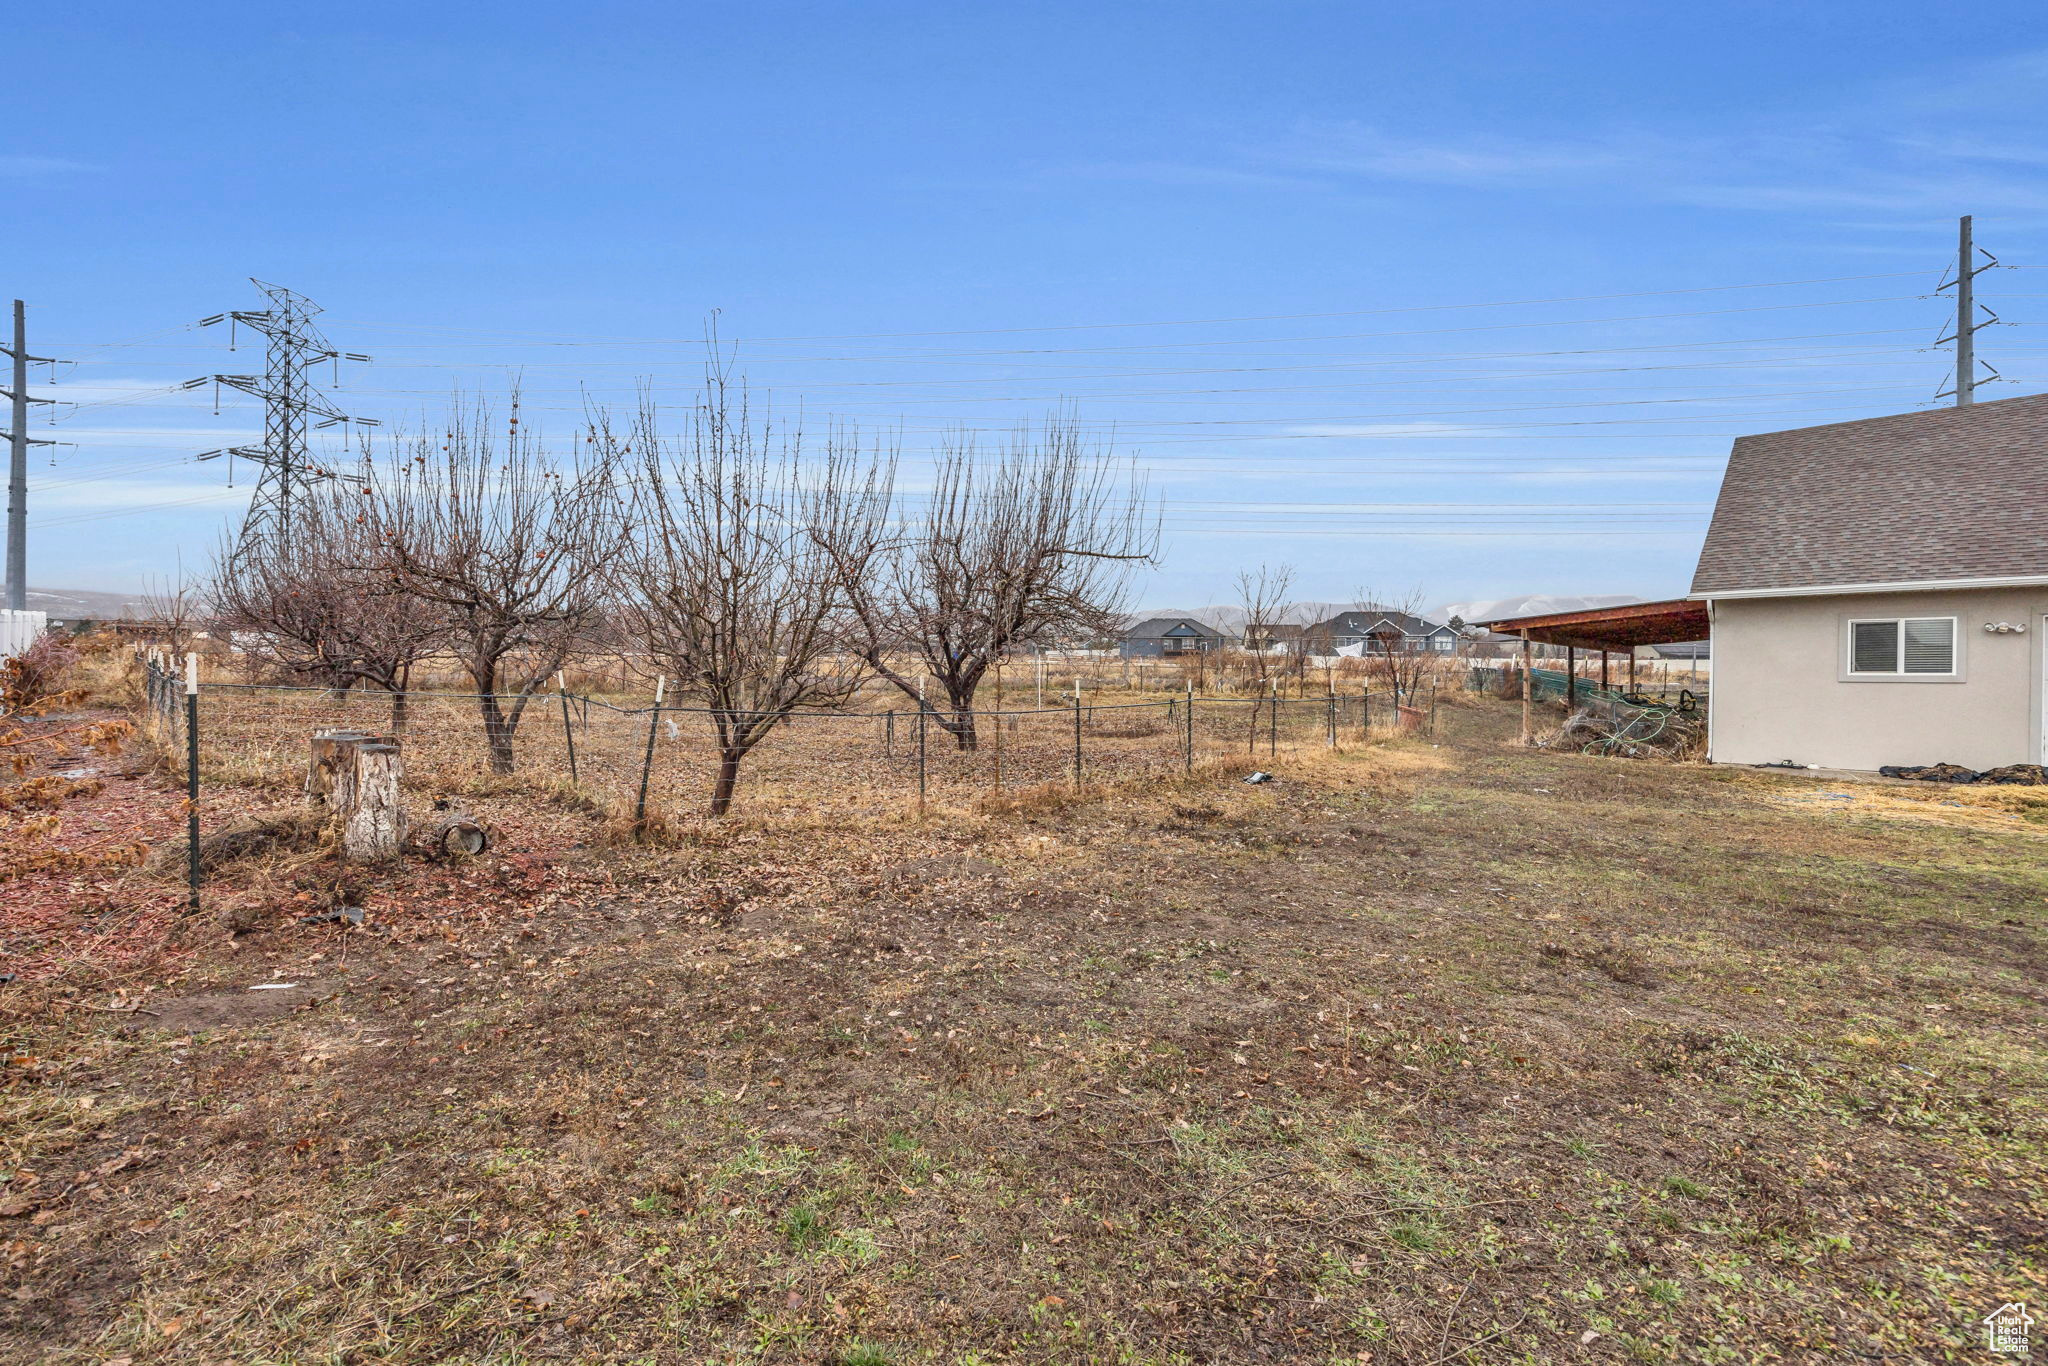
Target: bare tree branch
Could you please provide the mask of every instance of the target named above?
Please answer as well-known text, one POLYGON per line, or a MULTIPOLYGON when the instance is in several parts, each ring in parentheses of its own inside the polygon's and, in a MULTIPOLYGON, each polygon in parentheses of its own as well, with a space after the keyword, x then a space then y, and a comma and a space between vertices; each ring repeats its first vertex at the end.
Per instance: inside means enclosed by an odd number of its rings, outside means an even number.
POLYGON ((998 456, 981 451, 970 436, 948 442, 938 460, 932 486, 894 535, 868 545, 841 565, 841 582, 850 606, 849 642, 877 673, 925 709, 933 706, 919 682, 924 675, 936 682, 945 702, 934 718, 965 749, 975 748, 974 696, 984 676, 1011 648, 1081 629, 1098 630, 1117 605, 1133 566, 1154 557, 1158 529, 1148 519, 1145 491, 1134 475, 1124 479, 1109 455, 1088 445, 1071 419, 1052 419, 1036 430, 1021 430, 998 456))
POLYGON ((476 690, 492 772, 512 772, 514 736, 529 700, 569 658, 588 649, 604 621, 606 604, 597 567, 610 562, 622 540, 613 455, 607 447, 587 439, 567 461, 548 454, 537 431, 522 422, 516 390, 502 431, 481 401, 453 412, 440 439, 428 434, 395 440, 394 460, 364 483, 363 505, 389 591, 414 596, 446 614, 446 647, 457 657, 476 690))
POLYGON ((844 581, 863 579, 887 519, 886 467, 847 436, 827 440, 817 460, 807 460, 800 431, 781 432, 753 413, 747 393, 714 363, 701 401, 679 439, 663 435, 652 399, 645 396, 627 437, 619 439, 602 418, 594 426, 599 445, 633 464, 631 525, 613 569, 627 626, 644 644, 651 658, 706 708, 720 756, 708 810, 716 817, 728 811, 745 757, 796 709, 840 707, 861 683, 859 664, 835 651, 846 626, 844 581))
POLYGON ((351 480, 334 484, 296 510, 289 542, 265 536, 224 545, 216 556, 211 580, 212 620, 243 653, 311 682, 339 689, 361 684, 391 693, 393 729, 404 728, 412 670, 447 634, 448 615, 439 605, 413 595, 387 591, 383 552, 362 498, 374 488, 367 469, 351 480))

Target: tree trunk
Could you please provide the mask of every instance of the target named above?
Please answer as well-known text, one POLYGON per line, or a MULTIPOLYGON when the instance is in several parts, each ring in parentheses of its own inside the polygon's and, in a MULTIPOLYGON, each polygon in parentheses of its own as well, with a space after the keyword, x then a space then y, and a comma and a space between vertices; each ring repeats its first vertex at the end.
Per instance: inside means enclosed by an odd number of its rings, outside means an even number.
POLYGON ((406 689, 402 686, 393 691, 391 703, 391 728, 394 734, 402 734, 406 728, 409 718, 409 695, 406 689))
POLYGON ((381 862, 397 857, 407 822, 401 799, 402 755, 397 745, 360 741, 352 746, 354 759, 346 785, 336 790, 342 822, 343 857, 354 862, 381 862))
POLYGON ((479 709, 483 721, 489 766, 492 773, 498 775, 508 775, 513 772, 512 723, 499 705, 496 695, 488 692, 479 693, 479 709))
POLYGON ((964 751, 974 751, 978 749, 978 729, 975 713, 970 705, 963 707, 957 707, 950 715, 934 711, 931 719, 954 738, 958 749, 964 751))
POLYGON ((710 807, 710 814, 716 818, 727 814, 735 791, 739 772, 746 750, 729 748, 721 751, 710 807))

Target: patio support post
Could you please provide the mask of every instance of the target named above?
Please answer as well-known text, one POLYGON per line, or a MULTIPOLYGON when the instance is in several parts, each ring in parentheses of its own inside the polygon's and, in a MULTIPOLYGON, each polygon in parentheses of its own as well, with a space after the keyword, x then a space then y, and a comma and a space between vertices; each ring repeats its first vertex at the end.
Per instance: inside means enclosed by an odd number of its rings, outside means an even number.
POLYGON ((1576 647, 1566 646, 1567 674, 1566 695, 1567 711, 1576 709, 1576 647))
POLYGON ((1522 634, 1521 656, 1522 672, 1521 686, 1522 694, 1522 706, 1520 744, 1528 745, 1532 738, 1532 681, 1531 676, 1532 658, 1531 641, 1525 630, 1522 634))

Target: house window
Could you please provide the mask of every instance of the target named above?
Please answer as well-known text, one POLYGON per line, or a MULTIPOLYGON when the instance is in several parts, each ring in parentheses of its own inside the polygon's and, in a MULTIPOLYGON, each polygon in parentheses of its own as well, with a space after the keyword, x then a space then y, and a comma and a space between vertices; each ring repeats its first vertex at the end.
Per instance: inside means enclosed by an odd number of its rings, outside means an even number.
POLYGON ((1438 653, 1449 653, 1453 646, 1452 638, 1445 636, 1434 637, 1431 648, 1438 653))
POLYGON ((1851 676, 1888 677, 1954 677, 1956 673, 1956 618, 1947 617, 1849 621, 1848 671, 1851 676))

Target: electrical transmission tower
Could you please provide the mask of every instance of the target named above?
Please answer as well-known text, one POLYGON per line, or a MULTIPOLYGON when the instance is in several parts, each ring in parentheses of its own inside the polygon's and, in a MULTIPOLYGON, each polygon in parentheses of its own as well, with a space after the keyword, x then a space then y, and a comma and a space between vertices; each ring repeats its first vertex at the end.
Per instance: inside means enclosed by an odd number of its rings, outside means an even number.
POLYGON ((238 546, 247 546, 268 535, 288 539, 296 511, 317 483, 332 478, 332 473, 310 456, 308 430, 340 424, 379 425, 372 419, 352 417, 338 409, 312 383, 308 371, 323 362, 370 361, 367 355, 336 351, 311 321, 322 310, 308 298, 286 288, 251 279, 270 301, 268 309, 235 311, 202 319, 200 327, 227 321, 232 329, 245 326, 266 337, 266 362, 264 375, 216 374, 186 382, 185 388, 226 385, 264 401, 265 423, 262 445, 219 449, 199 455, 198 460, 240 456, 263 467, 237 541, 238 546))
POLYGON ((2001 321, 1993 311, 1974 300, 1974 280, 1976 276, 1999 265, 1995 257, 1973 244, 1972 216, 1962 216, 1959 221, 1958 251, 1952 280, 1945 278, 1936 293, 1955 288, 1957 307, 1952 333, 1939 339, 1936 344, 1955 343, 1954 387, 1938 392, 1936 398, 1953 396, 1955 407, 1970 406, 1974 401, 1974 391, 1978 384, 2003 377, 1987 363, 1981 363, 1975 358, 1974 338, 1977 331, 2001 321), (1989 373, 1980 379, 1978 372, 1979 364, 1989 373), (1974 258, 1983 256, 1983 264, 1978 264, 1974 258), (1984 316, 1980 319, 1976 315, 1980 310, 1984 316))
POLYGON ((10 447, 8 509, 6 539, 6 606, 14 611, 26 609, 26 521, 28 448, 32 445, 52 445, 52 441, 33 439, 27 435, 28 404, 55 402, 46 398, 31 398, 27 393, 27 368, 30 362, 56 364, 48 358, 30 356, 26 349, 25 303, 18 299, 13 302, 12 346, 0 348, 12 360, 12 390, 0 390, 11 402, 11 421, 7 435, 10 447))

